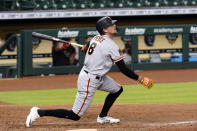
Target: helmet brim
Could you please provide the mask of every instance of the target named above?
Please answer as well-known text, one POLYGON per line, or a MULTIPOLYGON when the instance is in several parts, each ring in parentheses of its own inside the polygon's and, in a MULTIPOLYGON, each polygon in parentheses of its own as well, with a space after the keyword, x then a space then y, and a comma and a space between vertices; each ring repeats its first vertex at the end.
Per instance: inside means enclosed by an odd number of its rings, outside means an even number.
POLYGON ((115 24, 117 21, 118 20, 112 20, 112 24, 115 24))

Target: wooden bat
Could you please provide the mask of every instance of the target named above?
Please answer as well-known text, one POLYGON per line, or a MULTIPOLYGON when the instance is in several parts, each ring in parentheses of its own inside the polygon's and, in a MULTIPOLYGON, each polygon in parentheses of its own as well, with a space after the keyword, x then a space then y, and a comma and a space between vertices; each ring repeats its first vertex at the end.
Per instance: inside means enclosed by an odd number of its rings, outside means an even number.
POLYGON ((83 45, 76 43, 74 43, 60 39, 55 37, 43 34, 35 32, 32 32, 32 36, 42 39, 52 41, 65 43, 69 43, 68 44, 80 47, 83 47, 83 45))

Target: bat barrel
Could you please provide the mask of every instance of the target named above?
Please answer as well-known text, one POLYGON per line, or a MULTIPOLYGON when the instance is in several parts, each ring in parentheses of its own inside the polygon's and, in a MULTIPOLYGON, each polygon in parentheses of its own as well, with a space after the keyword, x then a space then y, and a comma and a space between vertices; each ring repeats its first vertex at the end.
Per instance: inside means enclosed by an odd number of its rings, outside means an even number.
POLYGON ((32 36, 43 39, 52 41, 66 43, 70 44, 74 46, 83 47, 83 45, 75 43, 72 43, 68 41, 61 40, 61 39, 50 36, 43 34, 35 32, 32 32, 32 36))

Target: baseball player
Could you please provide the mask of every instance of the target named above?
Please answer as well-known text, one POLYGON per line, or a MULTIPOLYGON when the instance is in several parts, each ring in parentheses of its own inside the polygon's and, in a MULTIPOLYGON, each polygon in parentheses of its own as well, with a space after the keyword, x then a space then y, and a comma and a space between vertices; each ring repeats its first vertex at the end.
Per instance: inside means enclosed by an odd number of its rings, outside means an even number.
POLYGON ((49 110, 44 110, 37 107, 32 107, 28 116, 26 120, 26 127, 30 127, 35 120, 40 117, 49 116, 61 118, 65 118, 77 121, 81 118, 89 106, 97 89, 109 92, 106 98, 102 109, 100 114, 98 115, 97 120, 98 123, 117 123, 121 120, 114 118, 110 117, 107 115, 110 109, 115 101, 119 96, 123 90, 122 86, 115 82, 113 79, 106 75, 110 70, 114 62, 117 65, 121 72, 132 79, 136 80, 147 88, 151 88, 153 84, 152 80, 148 78, 139 76, 135 73, 126 67, 123 58, 125 57, 120 55, 118 46, 114 42, 112 39, 117 32, 117 29, 115 23, 118 20, 113 20, 109 17, 104 17, 99 19, 96 24, 96 28, 100 35, 95 36, 89 43, 82 48, 83 51, 86 50, 86 54, 83 68, 81 70, 79 75, 77 84, 78 90, 74 104, 72 110, 61 109, 49 110))

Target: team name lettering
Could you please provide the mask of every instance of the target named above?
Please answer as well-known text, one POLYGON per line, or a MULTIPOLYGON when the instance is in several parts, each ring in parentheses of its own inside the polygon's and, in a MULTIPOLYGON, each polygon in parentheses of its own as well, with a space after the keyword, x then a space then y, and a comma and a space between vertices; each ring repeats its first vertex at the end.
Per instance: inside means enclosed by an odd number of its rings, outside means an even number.
POLYGON ((102 36, 97 36, 93 39, 95 39, 95 41, 97 41, 101 43, 101 42, 105 40, 102 36))

